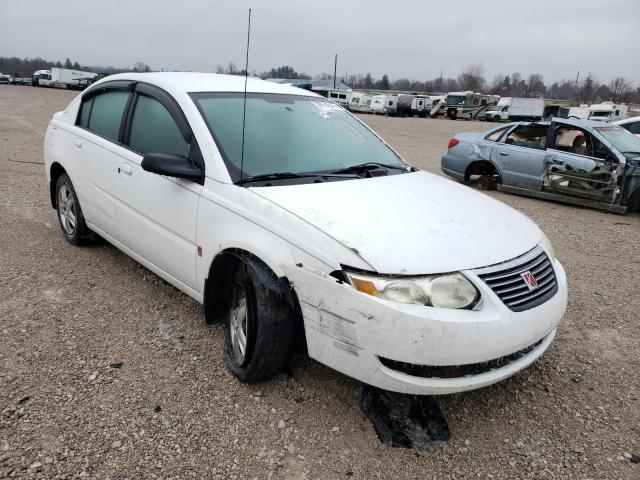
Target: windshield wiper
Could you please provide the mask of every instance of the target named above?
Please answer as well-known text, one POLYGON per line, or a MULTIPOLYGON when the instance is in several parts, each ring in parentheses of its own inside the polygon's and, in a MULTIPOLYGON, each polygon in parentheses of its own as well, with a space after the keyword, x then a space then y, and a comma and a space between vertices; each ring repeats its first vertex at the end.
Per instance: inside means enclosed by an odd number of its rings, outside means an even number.
POLYGON ((356 175, 349 175, 339 174, 338 172, 326 173, 321 173, 319 172, 315 173, 311 172, 307 173, 281 172, 270 173, 251 176, 243 178, 234 183, 237 185, 241 185, 254 182, 274 180, 281 180, 298 178, 321 177, 331 177, 352 178, 356 178, 356 175))
POLYGON ((332 171, 331 173, 335 174, 348 173, 356 173, 383 168, 395 170, 410 171, 408 166, 392 165, 374 162, 368 162, 362 164, 354 165, 332 171))

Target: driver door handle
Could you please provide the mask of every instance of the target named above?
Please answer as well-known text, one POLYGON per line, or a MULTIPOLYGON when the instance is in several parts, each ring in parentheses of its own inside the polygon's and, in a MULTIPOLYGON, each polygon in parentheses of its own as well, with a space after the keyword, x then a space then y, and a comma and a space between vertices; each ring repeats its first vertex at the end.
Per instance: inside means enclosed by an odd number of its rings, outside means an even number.
POLYGON ((507 151, 499 151, 499 154, 502 156, 508 156, 509 154, 509 152, 507 151))
POLYGON ((118 173, 122 173, 121 172, 129 176, 132 174, 132 168, 130 164, 123 164, 118 167, 118 173))
POLYGON ((74 146, 79 149, 81 148, 83 144, 82 139, 78 138, 75 138, 73 144, 74 142, 74 146))

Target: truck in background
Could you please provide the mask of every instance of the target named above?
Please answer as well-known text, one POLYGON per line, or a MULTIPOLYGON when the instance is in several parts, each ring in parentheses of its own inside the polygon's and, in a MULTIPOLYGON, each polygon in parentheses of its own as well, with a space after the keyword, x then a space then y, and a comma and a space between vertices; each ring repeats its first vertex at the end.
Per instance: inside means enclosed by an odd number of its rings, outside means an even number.
POLYGON ((598 104, 592 104, 589 108, 589 119, 597 121, 608 122, 616 121, 624 119, 628 116, 628 107, 624 104, 617 104, 609 101, 598 104))
POLYGON ((570 107, 568 114, 568 118, 585 119, 589 118, 590 114, 589 105, 583 104, 579 106, 570 107))
POLYGON ((65 88, 81 90, 85 88, 99 78, 98 73, 76 70, 55 67, 48 70, 39 70, 34 73, 33 78, 33 82, 34 86, 47 87, 65 88))
POLYGON ((488 107, 477 115, 477 120, 498 121, 513 121, 526 120, 533 121, 542 119, 545 107, 544 100, 540 98, 501 97, 497 104, 488 107))

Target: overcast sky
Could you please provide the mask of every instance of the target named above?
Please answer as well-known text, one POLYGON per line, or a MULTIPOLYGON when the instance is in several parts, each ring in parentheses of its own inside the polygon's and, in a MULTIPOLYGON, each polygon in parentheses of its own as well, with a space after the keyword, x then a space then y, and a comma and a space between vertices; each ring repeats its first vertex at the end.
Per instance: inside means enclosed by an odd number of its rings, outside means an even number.
POLYGON ((249 70, 259 72, 281 65, 291 65, 299 72, 313 74, 333 71, 333 54, 339 54, 338 74, 371 72, 377 78, 386 72, 392 79, 405 77, 422 80, 438 77, 442 67, 445 77, 455 77, 461 69, 472 63, 482 63, 488 80, 498 73, 543 73, 546 82, 567 78, 574 79, 577 71, 594 73, 602 82, 622 74, 637 84, 640 80, 640 45, 636 39, 640 22, 640 0, 452 0, 440 1, 400 0, 377 2, 361 0, 269 1, 163 0, 0 0, 0 56, 38 57, 63 61, 67 57, 86 65, 132 66, 135 61, 145 62, 155 69, 176 70, 215 71, 216 65, 231 62, 243 67, 248 7, 252 8, 252 41, 249 70))

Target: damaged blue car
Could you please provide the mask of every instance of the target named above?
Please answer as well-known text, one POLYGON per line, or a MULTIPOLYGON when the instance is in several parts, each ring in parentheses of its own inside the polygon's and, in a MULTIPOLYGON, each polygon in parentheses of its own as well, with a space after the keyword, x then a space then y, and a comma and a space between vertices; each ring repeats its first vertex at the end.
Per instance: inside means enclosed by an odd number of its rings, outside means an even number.
POLYGON ((442 157, 441 168, 444 173, 458 180, 485 190, 494 188, 506 192, 583 206, 597 208, 623 214, 640 210, 640 139, 620 126, 585 120, 553 118, 549 121, 533 122, 518 122, 500 126, 481 133, 458 133, 449 141, 448 150, 442 157))

